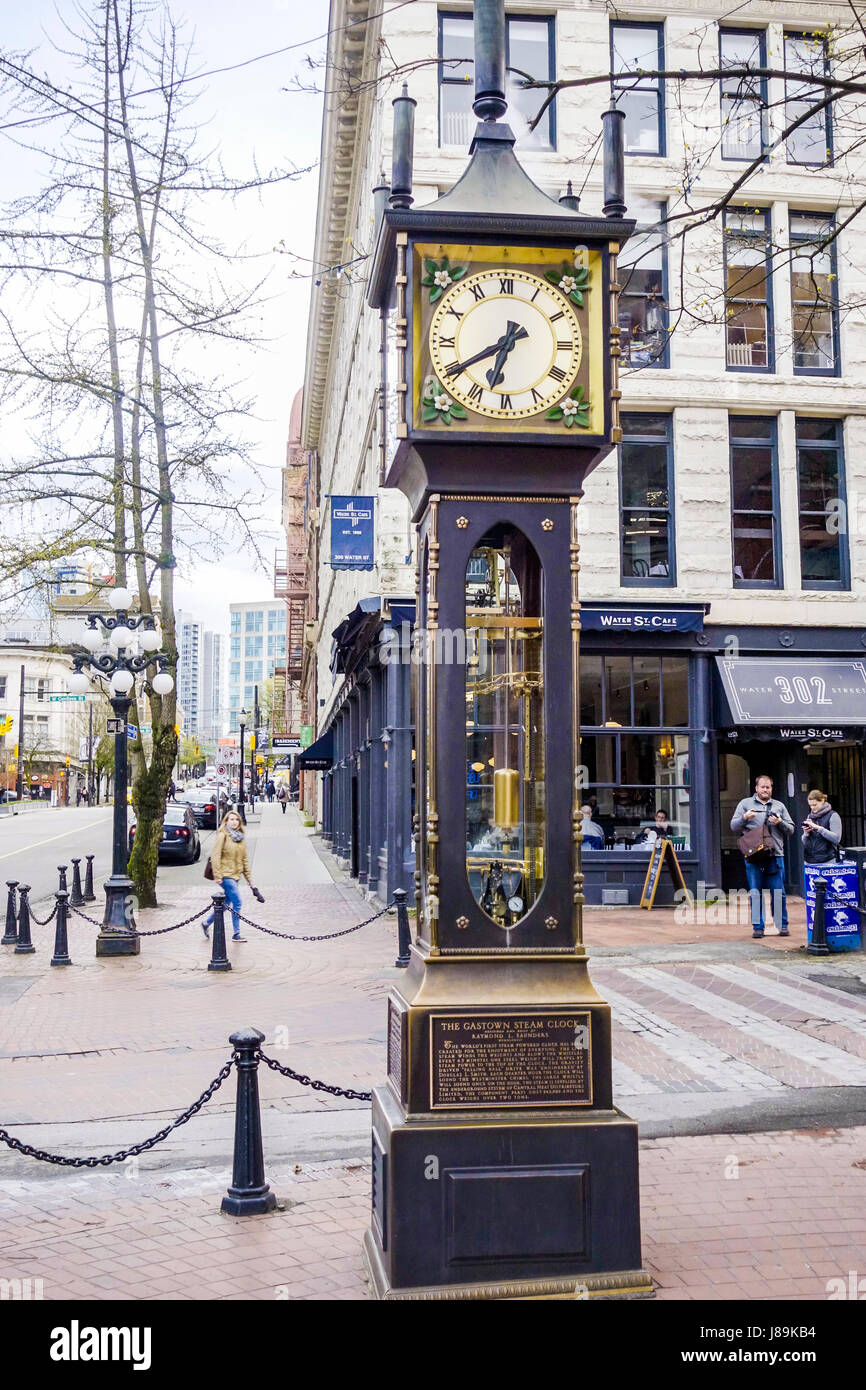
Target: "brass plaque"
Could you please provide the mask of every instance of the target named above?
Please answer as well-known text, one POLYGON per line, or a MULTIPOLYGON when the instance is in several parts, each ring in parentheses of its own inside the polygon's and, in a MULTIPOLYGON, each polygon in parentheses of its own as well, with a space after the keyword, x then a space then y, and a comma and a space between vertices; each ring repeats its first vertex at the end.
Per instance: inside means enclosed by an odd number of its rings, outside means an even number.
POLYGON ((431 1087, 431 1109, 542 1107, 592 1104, 590 1012, 584 1011, 551 1011, 433 1015, 430 1019, 431 1087))

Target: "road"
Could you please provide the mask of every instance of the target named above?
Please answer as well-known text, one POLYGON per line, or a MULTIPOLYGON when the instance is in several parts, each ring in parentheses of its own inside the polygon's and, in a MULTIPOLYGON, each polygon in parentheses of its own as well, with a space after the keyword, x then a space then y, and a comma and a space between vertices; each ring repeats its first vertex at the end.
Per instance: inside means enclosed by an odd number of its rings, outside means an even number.
MULTIPOLYGON (((31 902, 38 912, 58 887, 57 865, 66 864, 70 869, 68 880, 71 886, 71 858, 82 857, 82 880, 86 854, 94 854, 94 885, 98 900, 102 900, 101 885, 111 872, 112 805, 89 808, 54 808, 47 806, 28 807, 21 815, 0 817, 0 881, 14 880, 31 885, 31 902)), ((202 830, 202 861, 188 866, 160 865, 156 882, 159 901, 170 900, 171 889, 188 887, 200 880, 214 834, 213 830, 202 830)))

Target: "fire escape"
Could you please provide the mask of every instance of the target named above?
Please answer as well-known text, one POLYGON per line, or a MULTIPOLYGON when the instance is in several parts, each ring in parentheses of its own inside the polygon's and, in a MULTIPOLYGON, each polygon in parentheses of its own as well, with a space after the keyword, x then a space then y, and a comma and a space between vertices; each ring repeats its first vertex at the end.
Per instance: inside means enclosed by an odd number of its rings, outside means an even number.
POLYGON ((300 735, 301 713, 300 689, 303 666, 304 644, 304 627, 307 615, 306 544, 304 526, 306 468, 297 466, 286 470, 284 477, 284 515, 286 522, 286 549, 275 553, 274 580, 274 597, 284 599, 287 607, 285 668, 275 667, 275 720, 280 706, 278 691, 281 674, 285 682, 284 711, 284 732, 296 736, 300 735))

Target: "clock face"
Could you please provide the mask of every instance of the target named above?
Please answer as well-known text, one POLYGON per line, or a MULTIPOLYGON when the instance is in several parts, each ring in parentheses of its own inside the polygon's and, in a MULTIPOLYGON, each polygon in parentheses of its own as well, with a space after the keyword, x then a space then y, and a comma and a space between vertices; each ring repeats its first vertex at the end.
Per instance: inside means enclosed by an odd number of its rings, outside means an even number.
POLYGON ((493 419, 518 420, 539 414, 559 402, 572 385, 580 367, 583 351, 581 331, 573 304, 552 282, 528 271, 511 268, 489 268, 453 283, 437 304, 429 328, 430 363, 448 394, 468 409, 493 419))

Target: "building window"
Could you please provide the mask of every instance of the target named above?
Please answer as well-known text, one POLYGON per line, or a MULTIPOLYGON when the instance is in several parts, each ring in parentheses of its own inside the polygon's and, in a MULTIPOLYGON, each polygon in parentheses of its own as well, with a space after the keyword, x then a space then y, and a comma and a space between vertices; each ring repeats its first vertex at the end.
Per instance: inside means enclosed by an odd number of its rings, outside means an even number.
POLYGON ((620 449, 621 559, 621 584, 667 586, 675 583, 674 543, 672 500, 673 488, 672 419, 670 415, 629 413, 622 416, 623 439, 620 449))
POLYGON ((847 529, 843 522, 846 508, 844 482, 841 421, 798 417, 796 422, 801 572, 801 587, 815 589, 846 589, 850 587, 848 556, 845 538, 847 529))
POLYGON ((816 85, 810 78, 825 78, 829 73, 827 38, 821 35, 786 32, 784 38, 785 68, 786 76, 785 87, 785 127, 787 131, 797 121, 802 121, 786 138, 786 156, 789 163, 818 166, 832 164, 832 127, 831 108, 829 104, 818 110, 813 109, 825 101, 830 94, 823 84, 816 85))
POLYGON ((0 700, 5 700, 7 693, 7 676, 0 676, 0 700))
MULTIPOLYGON (((722 79, 720 84, 722 136, 722 157, 726 159, 755 160, 765 156, 767 144, 766 133, 766 110, 767 100, 766 79, 746 74, 722 79)), ((760 69, 766 67, 766 48, 765 35, 762 31, 719 29, 720 69, 760 69)))
POLYGON ((769 372, 773 370, 772 325, 770 293, 770 235, 768 210, 743 210, 728 208, 724 215, 726 345, 728 370, 769 372))
MULTIPOLYGON (((472 110, 474 95, 473 48, 473 19, 471 15, 439 12, 439 54, 440 94, 439 117, 440 146, 458 146, 465 149, 474 137, 477 119, 472 110)), ((506 65, 538 80, 551 81, 555 80, 554 18, 529 18, 508 16, 506 20, 506 65)), ((535 130, 528 130, 546 95, 543 89, 521 89, 517 73, 507 72, 508 121, 517 137, 520 148, 555 149, 555 103, 551 103, 535 130)))
POLYGON ((660 225, 665 213, 665 204, 634 199, 629 214, 637 219, 636 230, 621 251, 618 262, 619 278, 622 285, 618 310, 622 361, 627 367, 638 368, 648 366, 665 367, 669 366, 667 322, 667 261, 665 239, 660 225))
POLYGON ((732 513, 733 582, 736 588, 781 587, 780 521, 776 437, 776 420, 770 417, 748 417, 730 416, 729 421, 732 513))
POLYGON ((232 612, 230 616, 230 633, 235 634, 241 632, 241 614, 237 612, 232 612))
POLYGON ((239 660, 230 662, 229 677, 234 683, 240 680, 240 668, 241 664, 239 660))
POLYGON ((263 636, 246 636, 244 646, 244 656, 247 660, 262 656, 263 652, 263 636))
MULTIPOLYGON (((690 849, 689 786, 689 703, 687 658, 613 654, 583 654, 580 665, 581 760, 586 802, 592 809, 592 820, 603 831, 605 850, 628 849, 651 850, 656 810, 664 811, 677 847, 690 849)), ((584 854, 603 849, 599 843, 590 848, 584 843, 584 854)))
POLYGON ((284 632, 268 636, 268 643, 267 654, 269 658, 280 657, 285 655, 285 648, 286 640, 284 632))
POLYGON ((285 609, 272 609, 268 611, 268 632, 273 633, 285 630, 286 622, 286 616, 285 609))
POLYGON ((230 641, 230 657, 236 659, 240 657, 240 636, 231 636, 230 641))
POLYGON ((245 632, 250 633, 259 633, 263 631, 263 610, 255 610, 251 611, 247 611, 245 618, 245 632))
POLYGON ((662 24, 612 23, 610 32, 612 72, 618 76, 615 85, 617 105, 625 114, 625 151, 630 154, 665 155, 664 96, 664 83, 662 78, 640 77, 637 73, 664 69, 664 40, 662 24))
POLYGON ((792 313, 794 365, 795 374, 838 375, 838 287, 836 273, 835 239, 827 243, 834 230, 834 218, 802 212, 791 212, 790 219, 792 313))

